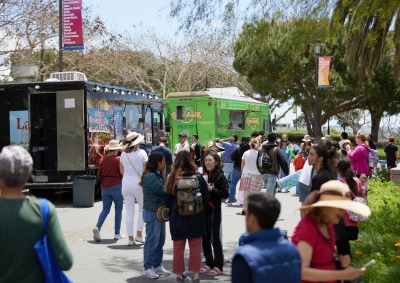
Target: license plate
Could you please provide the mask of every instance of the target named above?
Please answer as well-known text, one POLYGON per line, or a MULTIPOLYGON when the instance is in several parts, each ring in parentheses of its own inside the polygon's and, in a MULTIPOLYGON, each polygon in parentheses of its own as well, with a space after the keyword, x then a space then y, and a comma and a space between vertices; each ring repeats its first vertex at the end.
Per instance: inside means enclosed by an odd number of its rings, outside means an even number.
POLYGON ((39 175, 37 176, 33 176, 33 181, 36 182, 42 183, 47 182, 48 182, 48 176, 43 175, 39 175))

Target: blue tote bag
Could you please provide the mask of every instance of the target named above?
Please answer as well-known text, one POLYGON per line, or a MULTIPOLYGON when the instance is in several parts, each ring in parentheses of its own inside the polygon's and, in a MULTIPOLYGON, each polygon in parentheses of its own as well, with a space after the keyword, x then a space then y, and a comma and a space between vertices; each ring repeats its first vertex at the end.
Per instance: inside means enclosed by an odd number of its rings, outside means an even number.
POLYGON ((47 200, 41 198, 40 200, 41 204, 41 208, 43 224, 43 228, 44 234, 43 238, 34 245, 35 250, 43 269, 45 277, 45 283, 73 283, 64 273, 60 268, 54 257, 52 249, 48 239, 46 231, 48 222, 49 214, 49 208, 47 200))

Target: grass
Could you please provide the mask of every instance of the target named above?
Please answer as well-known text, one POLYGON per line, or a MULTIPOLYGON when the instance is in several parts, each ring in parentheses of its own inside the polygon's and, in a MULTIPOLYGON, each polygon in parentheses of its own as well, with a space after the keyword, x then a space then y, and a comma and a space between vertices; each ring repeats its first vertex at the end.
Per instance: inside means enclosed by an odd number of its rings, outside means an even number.
POLYGON ((386 182, 379 179, 369 181, 368 196, 369 205, 372 211, 372 215, 368 221, 361 223, 359 229, 360 231, 358 240, 352 243, 353 266, 360 267, 372 259, 376 259, 377 263, 369 267, 363 277, 370 283, 399 282, 400 274, 400 226, 399 222, 400 218, 400 186, 390 182, 386 182))

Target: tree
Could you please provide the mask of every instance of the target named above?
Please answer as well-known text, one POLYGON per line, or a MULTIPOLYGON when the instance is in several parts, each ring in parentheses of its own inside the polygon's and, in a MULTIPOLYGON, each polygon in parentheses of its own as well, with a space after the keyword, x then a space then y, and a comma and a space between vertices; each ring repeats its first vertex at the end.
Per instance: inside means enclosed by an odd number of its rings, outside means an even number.
POLYGON ((308 132, 313 133, 316 138, 321 137, 321 126, 332 116, 342 112, 358 108, 362 94, 357 87, 357 81, 347 71, 343 56, 345 40, 340 38, 335 38, 328 40, 327 28, 329 20, 325 19, 316 20, 311 18, 304 19, 293 19, 283 22, 278 20, 266 21, 262 20, 251 24, 244 24, 242 32, 234 45, 235 60, 233 64, 235 69, 242 75, 246 77, 256 91, 265 96, 269 95, 284 102, 293 99, 295 104, 300 105, 306 122, 308 132), (320 89, 317 101, 315 95, 315 82, 316 60, 313 50, 313 42, 319 37, 326 43, 325 53, 333 55, 332 61, 331 80, 333 87, 329 89, 320 89), (316 118, 313 111, 316 103, 320 106, 316 118), (318 127, 314 129, 314 120, 318 120, 318 127))
POLYGON ((363 125, 369 124, 371 122, 367 119, 365 111, 362 109, 357 109, 351 111, 340 113, 336 115, 338 122, 343 128, 348 127, 352 128, 353 134, 354 135, 356 135, 363 125))
POLYGON ((354 71, 358 72, 359 78, 364 78, 381 65, 383 61, 385 48, 388 43, 388 39, 391 28, 394 30, 394 53, 395 63, 393 75, 397 84, 400 78, 400 21, 399 17, 400 5, 400 1, 362 0, 347 1, 337 0, 333 13, 331 25, 334 31, 342 32, 346 28, 349 32, 349 44, 347 50, 347 57, 350 68, 354 71))

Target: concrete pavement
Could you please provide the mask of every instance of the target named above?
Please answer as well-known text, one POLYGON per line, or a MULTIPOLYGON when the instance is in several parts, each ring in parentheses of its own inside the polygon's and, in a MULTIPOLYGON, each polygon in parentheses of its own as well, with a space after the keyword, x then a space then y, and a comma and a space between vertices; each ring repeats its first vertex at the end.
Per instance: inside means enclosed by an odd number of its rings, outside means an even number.
MULTIPOLYGON (((119 240, 113 240, 114 230, 114 214, 113 209, 103 225, 101 232, 102 242, 98 243, 93 240, 92 230, 96 223, 99 214, 102 208, 102 202, 98 200, 92 208, 74 208, 71 203, 62 203, 55 201, 60 222, 68 244, 74 256, 74 263, 72 269, 66 273, 75 282, 82 282, 91 283, 106 282, 110 283, 119 282, 154 282, 154 279, 142 278, 143 266, 143 245, 129 247, 127 238, 119 240)), ((223 215, 222 221, 223 227, 223 245, 225 257, 231 259, 237 247, 237 243, 240 235, 245 229, 244 216, 241 215, 241 207, 235 206, 230 207, 223 205, 222 211, 223 215)), ((300 219, 298 209, 300 205, 298 197, 294 195, 296 188, 292 188, 290 193, 278 193, 276 197, 280 200, 282 208, 280 216, 276 226, 283 230, 288 230, 289 237, 300 219)), ((167 223, 167 236, 164 248, 164 260, 163 264, 168 270, 172 270, 172 242, 167 223)), ((226 263, 224 267, 224 275, 213 278, 205 275, 201 276, 201 282, 230 282, 231 263, 226 263)), ((160 278, 156 282, 175 282, 175 274, 160 278)), ((124 207, 121 233, 126 234, 125 215, 126 211, 124 207)), ((188 260, 188 247, 185 259, 186 265, 188 260)), ((137 212, 134 217, 136 225, 137 212)))

